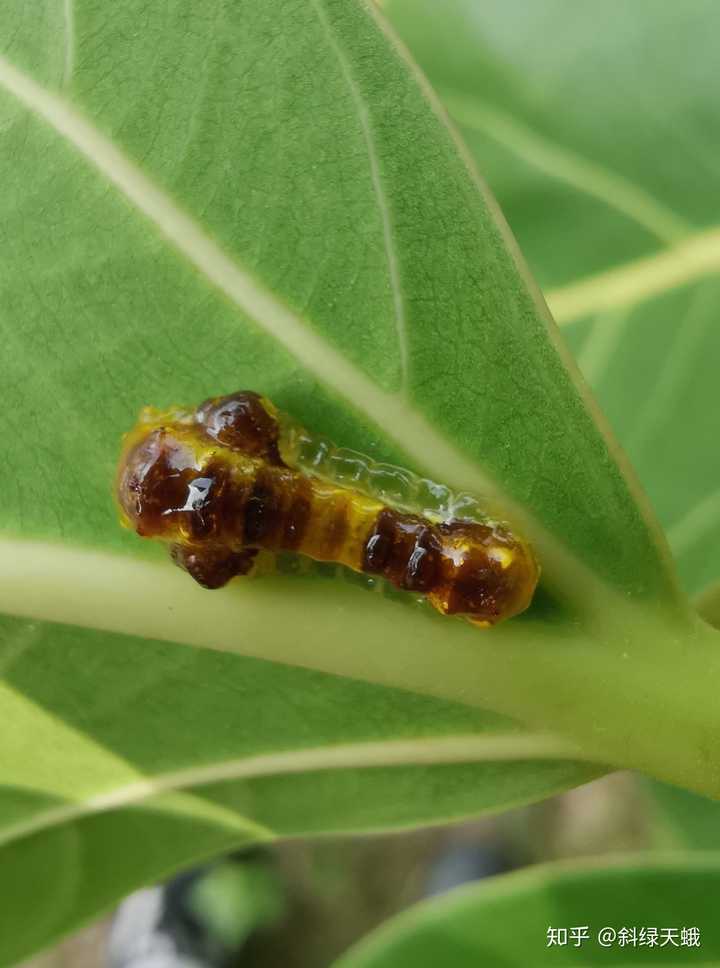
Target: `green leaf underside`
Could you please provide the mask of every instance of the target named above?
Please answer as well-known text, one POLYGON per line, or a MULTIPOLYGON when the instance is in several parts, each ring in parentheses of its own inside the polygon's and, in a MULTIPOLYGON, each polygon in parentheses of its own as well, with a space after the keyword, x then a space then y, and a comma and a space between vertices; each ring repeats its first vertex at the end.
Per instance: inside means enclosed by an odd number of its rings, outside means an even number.
POLYGON ((299 834, 402 827, 457 818, 532 800, 597 775, 598 770, 562 761, 516 759, 522 745, 507 759, 485 759, 497 739, 509 750, 517 729, 501 717, 465 706, 279 664, 106 633, 4 619, 0 627, 9 646, 4 656, 2 698, 5 720, 1 751, 0 836, 4 903, 0 922, 0 964, 9 964, 50 941, 57 933, 96 914, 134 886, 162 877, 182 864, 243 843, 299 834), (41 857, 44 872, 40 892, 33 876, 41 857), (32 897, 33 918, 24 917, 32 897))
POLYGON ((715 893, 720 886, 720 855, 713 852, 702 858, 690 853, 633 856, 619 861, 546 865, 459 888, 436 900, 425 901, 388 922, 335 963, 336 968, 432 968, 440 963, 448 968, 465 968, 472 963, 510 966, 545 965, 637 965, 708 966, 720 963, 720 931, 715 912, 715 893), (660 940, 657 946, 618 943, 603 948, 597 941, 598 932, 605 927, 616 929, 657 927, 660 940), (567 946, 547 946, 547 929, 587 926, 591 937, 578 948, 570 941, 567 946), (681 927, 699 927, 700 947, 680 946, 681 927), (662 946, 662 928, 677 928, 677 946, 668 941, 662 946))
MULTIPOLYGON (((383 763, 383 752, 399 741, 513 732, 524 710, 531 729, 565 731, 582 690, 590 688, 598 721, 613 719, 611 663, 630 656, 619 630, 637 619, 638 639, 662 639, 665 623, 684 620, 661 542, 580 394, 464 158, 406 62, 363 5, 345 0, 149 5, 82 0, 63 8, 43 3, 30 19, 25 4, 11 3, 0 16, 1 223, 9 243, 1 269, 5 397, 1 447, 11 472, 0 509, 0 607, 24 620, 7 620, 0 655, 7 688, 0 703, 2 722, 25 724, 3 733, 4 826, 3 873, 13 885, 47 850, 81 851, 85 861, 68 865, 67 909, 52 911, 50 883, 44 917, 1 936, 12 952, 29 951, 148 879, 247 838, 341 829, 375 829, 445 819, 534 799, 597 774, 598 769, 564 760, 493 760, 477 747, 469 762, 383 763), (480 493, 523 527, 539 552, 547 585, 530 614, 488 635, 346 583, 277 578, 207 596, 118 526, 110 492, 119 441, 143 404, 191 403, 242 387, 260 390, 309 427, 375 458, 399 462, 450 485, 480 493), (377 763, 281 775, 238 779, 196 789, 186 771, 247 756, 377 742, 377 763), (141 806, 109 808, 102 796, 143 780, 181 772, 193 789, 165 792, 141 806), (577 621, 584 615, 603 631, 605 655, 577 621), (190 651, 176 642, 235 650, 243 656, 190 651), (557 689, 559 708, 545 721, 546 697, 557 689), (24 752, 44 746, 55 754, 46 763, 24 752), (63 814, 73 789, 81 812, 63 814)), ((587 758, 602 760, 602 736, 586 724, 587 758)), ((623 666, 629 683, 642 682, 642 648, 623 666)), ((661 672, 643 689, 662 688, 661 672)))
POLYGON ((218 2, 198 13, 192 3, 174 3, 175 29, 168 29, 166 9, 127 4, 108 17, 101 4, 75 4, 76 67, 67 93, 90 124, 91 140, 80 147, 77 125, 63 123, 52 88, 23 89, 11 66, 25 67, 24 35, 13 31, 0 86, 14 121, 5 131, 7 165, 4 223, 15 243, 4 267, 6 324, 12 348, 8 377, 19 393, 9 423, 10 459, 27 466, 27 441, 41 439, 45 466, 71 465, 74 474, 18 480, 18 497, 4 509, 7 530, 119 547, 107 493, 120 435, 144 403, 192 402, 210 393, 253 384, 315 430, 383 458, 410 460, 444 479, 430 443, 413 435, 411 408, 476 471, 476 490, 489 477, 568 547, 620 587, 666 589, 661 563, 602 439, 580 401, 458 150, 409 73, 360 4, 300 2, 252 9, 218 2), (270 294, 261 318, 250 318, 187 260, 197 254, 199 240, 175 235, 170 243, 156 229, 165 210, 182 210, 215 247, 250 278, 249 289, 270 294), (105 135, 143 179, 133 204, 107 180, 120 162, 102 155, 105 135), (300 332, 324 354, 304 367, 271 333, 289 334, 285 306, 298 318, 300 332), (53 362, 33 382, 32 412, 22 404, 34 350, 53 362), (355 376, 361 395, 341 404, 342 377, 334 368, 340 359, 355 376), (402 289, 394 300, 385 243, 385 219, 402 289), (151 185, 163 192, 163 212, 148 216, 151 185), (366 418, 384 419, 385 393, 396 394, 382 430, 366 418), (620 549, 609 538, 619 528, 629 536, 620 549), (382 193, 374 185, 372 160, 381 169, 382 193), (401 345, 408 359, 405 380, 400 371, 401 345), (404 324, 398 327, 397 298, 402 300, 404 324), (88 238, 104 240, 88 252, 88 238), (92 365, 95 379, 81 379, 92 365))
POLYGON ((657 833, 664 843, 668 843, 676 847, 689 848, 700 851, 712 850, 716 851, 720 849, 720 806, 717 801, 696 795, 680 788, 645 778, 643 782, 643 788, 648 797, 656 823, 657 833))
POLYGON ((720 214, 715 203, 720 129, 714 97, 716 7, 701 0, 663 9, 646 0, 616 8, 554 2, 537 3, 530 10, 519 0, 478 5, 471 0, 450 0, 440 6, 428 1, 386 0, 385 9, 438 90, 503 209, 602 408, 637 472, 667 533, 686 589, 695 594, 720 575, 720 452, 717 441, 715 372, 720 352, 720 331, 715 322, 720 290, 720 214))

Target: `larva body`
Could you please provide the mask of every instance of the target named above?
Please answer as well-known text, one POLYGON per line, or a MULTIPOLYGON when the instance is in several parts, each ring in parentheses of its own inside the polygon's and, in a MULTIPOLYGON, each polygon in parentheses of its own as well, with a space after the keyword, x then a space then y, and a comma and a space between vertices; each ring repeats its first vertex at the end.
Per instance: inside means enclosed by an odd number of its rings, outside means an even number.
POLYGON ((219 588, 235 576, 249 573, 258 550, 299 552, 317 560, 338 562, 360 572, 381 576, 399 588, 425 595, 442 614, 461 614, 480 626, 487 626, 525 610, 538 580, 538 568, 528 545, 500 524, 462 520, 432 521, 421 515, 402 513, 363 491, 334 483, 287 465, 281 456, 281 423, 274 405, 251 391, 205 401, 196 411, 144 409, 138 424, 126 437, 117 477, 117 495, 125 523, 141 535, 168 542, 173 559, 206 588, 219 588))

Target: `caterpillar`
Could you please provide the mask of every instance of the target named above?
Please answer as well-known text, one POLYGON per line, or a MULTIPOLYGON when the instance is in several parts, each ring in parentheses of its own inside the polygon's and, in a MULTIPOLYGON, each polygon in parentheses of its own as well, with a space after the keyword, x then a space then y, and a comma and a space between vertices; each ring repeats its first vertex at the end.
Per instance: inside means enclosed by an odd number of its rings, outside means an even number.
POLYGON ((267 399, 252 391, 242 391, 208 399, 194 410, 144 408, 136 426, 125 436, 116 479, 116 496, 123 524, 143 536, 167 542, 172 559, 201 585, 211 589, 223 587, 231 578, 251 573, 259 550, 296 552, 320 561, 334 561, 369 575, 382 577, 398 588, 423 595, 443 615, 460 615, 482 628, 521 613, 531 601, 540 572, 529 545, 502 523, 455 518, 435 520, 427 514, 408 513, 356 487, 333 482, 290 463, 284 428, 294 425, 267 399))

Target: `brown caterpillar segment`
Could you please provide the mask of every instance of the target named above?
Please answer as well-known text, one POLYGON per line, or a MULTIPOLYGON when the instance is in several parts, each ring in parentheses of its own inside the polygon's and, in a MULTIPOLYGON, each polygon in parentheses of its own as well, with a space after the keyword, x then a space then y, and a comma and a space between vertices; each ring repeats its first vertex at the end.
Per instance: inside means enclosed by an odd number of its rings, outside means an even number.
POLYGON ((422 594, 444 615, 459 614, 484 627, 525 610, 538 581, 538 568, 528 546, 503 525, 454 519, 437 523, 419 515, 404 513, 357 489, 320 478, 286 465, 282 459, 281 424, 274 406, 256 393, 246 391, 208 400, 193 412, 176 408, 162 412, 146 407, 136 427, 126 436, 115 488, 125 524, 141 535, 169 542, 172 558, 205 588, 220 588, 233 577, 250 573, 258 550, 299 552, 321 561, 335 561, 360 572, 383 577, 399 588, 422 594))
POLYGON ((206 434, 232 450, 263 459, 275 464, 282 464, 278 448, 279 427, 272 404, 253 391, 242 391, 226 396, 207 399, 196 411, 195 419, 204 429, 206 434))
POLYGON ((242 551, 226 553, 221 550, 214 552, 206 548, 199 553, 179 543, 170 545, 170 554, 173 561, 187 572, 203 587, 213 589, 223 587, 231 578, 247 574, 252 570, 258 551, 257 549, 243 549, 242 551))

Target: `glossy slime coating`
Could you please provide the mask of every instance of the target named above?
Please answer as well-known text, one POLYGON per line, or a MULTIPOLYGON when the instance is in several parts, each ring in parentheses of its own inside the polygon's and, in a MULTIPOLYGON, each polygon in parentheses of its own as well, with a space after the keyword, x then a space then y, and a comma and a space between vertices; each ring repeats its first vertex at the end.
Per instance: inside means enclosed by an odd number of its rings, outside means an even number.
POLYGON ((334 483, 287 465, 283 459, 281 419, 271 402, 248 390, 227 396, 208 400, 194 411, 144 409, 136 427, 126 436, 117 476, 117 496, 125 524, 142 536, 168 542, 172 559, 206 588, 220 588, 233 577, 250 573, 258 550, 298 552, 320 561, 335 561, 362 573, 384 577, 398 588, 425 595, 442 614, 459 614, 484 627, 522 612, 530 603, 538 578, 538 568, 529 547, 502 524, 453 519, 437 522, 416 514, 404 513, 353 487, 334 483))

